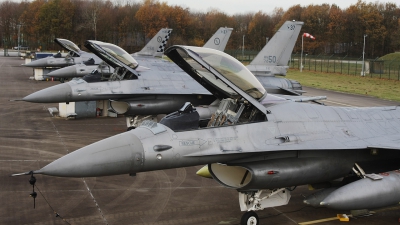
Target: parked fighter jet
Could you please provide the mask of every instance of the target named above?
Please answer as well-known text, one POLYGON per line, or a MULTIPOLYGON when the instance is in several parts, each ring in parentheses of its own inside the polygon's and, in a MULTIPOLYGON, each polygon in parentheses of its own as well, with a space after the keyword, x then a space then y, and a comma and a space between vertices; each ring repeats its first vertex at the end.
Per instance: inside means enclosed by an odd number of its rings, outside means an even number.
MULTIPOLYGON (((161 114, 173 112, 179 108, 187 100, 185 94, 200 99, 192 104, 210 104, 215 98, 207 91, 174 64, 165 60, 163 61, 149 57, 144 59, 140 57, 140 66, 136 68, 142 76, 135 80, 126 80, 127 75, 122 81, 120 75, 113 75, 112 79, 121 80, 115 83, 111 82, 92 82, 101 80, 97 75, 85 77, 84 79, 73 80, 65 84, 60 84, 34 93, 23 98, 22 101, 45 103, 50 103, 100 100, 111 99, 111 107, 114 112, 127 115, 127 124, 129 128, 134 128, 145 118, 151 117, 156 118, 155 114, 161 114)), ((257 77, 269 91, 275 93, 287 93, 291 94, 293 90, 301 89, 301 85, 294 86, 295 82, 284 79, 262 75, 257 77)), ((303 22, 295 22, 287 21, 278 32, 279 38, 290 39, 294 43, 296 38, 292 38, 292 36, 297 37, 303 22)), ((216 36, 210 39, 205 45, 218 49, 218 46, 226 46, 226 41, 215 41, 218 40, 228 40, 226 38, 216 36), (210 46, 209 43, 215 43, 210 46)), ((258 54, 264 56, 267 49, 269 53, 279 58, 287 49, 282 44, 281 48, 275 47, 272 52, 270 47, 264 49, 258 54)), ((108 56, 103 59, 114 68, 124 68, 120 63, 111 62, 108 56)), ((88 41, 87 47, 100 56, 102 50, 92 46, 88 41)), ((137 61, 131 57, 124 59, 136 65, 137 61)), ((126 52, 120 49, 114 51, 123 52, 124 57, 129 55, 126 52)), ((231 30, 223 31, 219 32, 228 35, 231 30)), ((275 35, 271 40, 269 45, 274 44, 275 35)), ((119 47, 113 46, 113 50, 119 47)))
MULTIPOLYGON (((248 66, 249 70, 263 83, 269 84, 269 89, 274 88, 278 90, 272 92, 281 92, 283 88, 289 92, 294 91, 298 93, 302 92, 301 84, 298 81, 286 79, 281 77, 275 77, 275 75, 285 75, 288 68, 288 62, 299 33, 304 23, 299 21, 286 21, 271 39, 248 66)), ((111 67, 100 64, 97 69, 93 66, 81 65, 73 65, 50 72, 47 76, 58 78, 70 78, 83 76, 93 71, 107 76, 114 71, 112 67, 111 67)), ((221 27, 207 43, 203 47, 216 49, 222 51, 224 50, 232 30, 221 27)), ((141 65, 140 59, 138 54, 134 55, 134 57, 139 63, 141 65)))
MULTIPOLYGON (((112 111, 126 116, 128 130, 136 127, 145 119, 153 118, 156 121, 160 114, 168 114, 178 109, 184 103, 191 99, 193 105, 204 104, 209 104, 216 99, 211 94, 173 63, 165 60, 161 61, 153 57, 139 58, 140 64, 123 50, 117 46, 99 42, 87 41, 85 46, 104 60, 107 64, 116 69, 116 73, 112 75, 110 79, 118 82, 97 82, 102 80, 102 77, 97 74, 80 79, 73 80, 65 84, 61 84, 41 90, 23 98, 22 101, 45 103, 51 103, 102 100, 112 99, 110 106, 112 111), (136 76, 127 75, 123 64, 140 65, 135 69, 141 76, 136 76), (115 55, 114 51, 125 58, 119 62, 111 59, 110 55, 115 55)), ((260 75, 256 76, 270 93, 291 94, 295 91, 294 82, 283 78, 279 78, 271 76, 260 75)), ((287 21, 267 45, 276 44, 274 40, 276 37, 288 40, 294 43, 299 32, 303 22, 287 21)), ((270 50, 269 54, 273 55, 279 59, 288 51, 284 44, 279 48, 265 47, 256 57, 268 55, 265 51, 270 50)), ((227 32, 222 32, 226 35, 230 34, 231 29, 227 32)), ((210 45, 214 48, 218 48, 219 45, 210 45)), ((225 43, 223 42, 210 41, 213 43, 225 43)), ((217 38, 214 37, 209 40, 214 40, 217 38)), ((267 65, 266 69, 272 68, 267 65)), ((105 80, 109 81, 109 76, 105 80)), ((293 46, 293 43, 287 44, 293 46)))
MULTIPOLYGON (((45 76, 63 79, 68 79, 76 77, 82 77, 91 73, 100 73, 106 77, 110 75, 114 72, 114 68, 103 62, 93 65, 87 65, 83 63, 68 66, 52 71, 45 76)), ((144 47, 140 52, 134 53, 135 58, 142 56, 161 56, 172 31, 172 29, 166 28, 162 28, 144 47)))
POLYGON ((98 64, 102 61, 95 54, 86 52, 81 50, 75 43, 66 39, 57 38, 53 40, 67 51, 69 51, 68 55, 64 58, 60 57, 49 57, 36 60, 32 61, 29 63, 22 65, 24 66, 37 68, 52 67, 63 67, 71 65, 83 63, 83 64, 90 65, 98 64))
MULTIPOLYGON (((88 177, 127 174, 133 175, 142 172, 207 164, 209 175, 221 185, 238 190, 239 202, 242 211, 248 211, 242 216, 241 224, 259 224, 256 210, 288 204, 292 188, 301 185, 327 184, 335 180, 344 178, 338 189, 321 191, 320 195, 307 198, 306 203, 318 201, 318 205, 339 209, 368 209, 398 204, 400 200, 399 184, 400 178, 399 167, 400 151, 400 108, 395 107, 358 108, 354 107, 333 107, 314 104, 301 104, 269 94, 251 72, 234 58, 222 52, 205 48, 182 46, 173 46, 164 51, 167 56, 218 99, 214 107, 194 107, 189 103, 176 112, 166 116, 158 123, 151 121, 145 121, 136 129, 105 139, 82 148, 62 157, 40 169, 14 175, 30 175, 39 174, 63 177, 88 177), (203 116, 211 112, 211 117, 203 116)), ((136 64, 124 68, 137 77, 136 64)))

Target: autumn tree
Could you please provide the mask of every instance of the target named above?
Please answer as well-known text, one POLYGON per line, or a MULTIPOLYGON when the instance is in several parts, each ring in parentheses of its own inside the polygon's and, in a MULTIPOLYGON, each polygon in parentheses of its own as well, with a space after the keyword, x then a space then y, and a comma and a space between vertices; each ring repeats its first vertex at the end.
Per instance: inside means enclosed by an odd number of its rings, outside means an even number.
POLYGON ((22 24, 19 18, 23 11, 19 9, 19 3, 14 2, 10 1, 5 1, 1 3, 0 4, 0 27, 2 35, 2 42, 8 46, 6 47, 11 47, 11 45, 17 45, 18 33, 18 27, 22 24))
POLYGON ((55 48, 54 41, 53 43, 54 38, 63 37, 68 39, 73 36, 72 19, 74 16, 74 9, 75 5, 71 1, 67 0, 51 0, 46 3, 42 5, 39 11, 39 19, 40 23, 39 26, 40 38, 43 43, 44 44, 53 46, 53 50, 55 48))
POLYGON ((344 35, 345 31, 346 19, 344 12, 337 6, 333 4, 330 8, 329 13, 329 21, 327 27, 326 36, 325 36, 331 46, 334 53, 340 53, 347 52, 346 45, 348 45, 344 43, 344 35))
POLYGON ((169 26, 168 25, 167 20, 162 12, 161 7, 161 3, 157 0, 144 0, 143 4, 137 12, 135 16, 135 17, 142 25, 142 30, 144 35, 148 38, 152 38, 161 28, 169 26))
POLYGON ((21 22, 25 25, 23 30, 27 33, 27 38, 32 46, 31 47, 37 48, 41 46, 39 45, 40 39, 40 30, 39 32, 40 22, 39 13, 41 9, 42 6, 46 3, 45 0, 36 0, 32 2, 31 2, 27 8, 22 14, 20 18, 21 22))
POLYGON ((263 12, 259 11, 253 17, 249 24, 247 35, 248 44, 250 48, 256 50, 260 50, 265 46, 267 37, 271 38, 273 35, 273 31, 275 24, 272 24, 271 17, 263 12))
POLYGON ((301 16, 304 9, 300 5, 300 3, 289 8, 282 16, 280 21, 276 26, 276 30, 280 28, 285 22, 286 21, 291 21, 296 20, 294 21, 299 21, 301 20, 301 16))
POLYGON ((387 2, 389 3, 377 3, 377 8, 383 18, 382 22, 385 27, 387 31, 387 35, 383 38, 382 52, 393 52, 400 49, 400 8, 397 8, 396 4, 387 2))
POLYGON ((233 18, 225 13, 217 9, 212 9, 212 8, 204 15, 203 20, 203 30, 202 37, 205 42, 207 42, 210 37, 221 27, 228 27, 232 28, 234 26, 235 22, 233 18))
POLYGON ((94 32, 94 40, 97 40, 97 26, 99 18, 100 10, 103 5, 104 5, 102 1, 98 0, 90 0, 86 6, 86 10, 84 12, 84 17, 91 30, 94 32))
MULTIPOLYGON (((227 49, 242 49, 243 45, 243 35, 246 38, 248 30, 249 25, 253 18, 254 14, 255 13, 247 13, 243 14, 237 14, 233 15, 234 22, 233 31, 231 35, 230 39, 228 43, 227 49)), ((247 41, 246 44, 246 49, 249 49, 250 46, 247 46, 247 41)))
MULTIPOLYGON (((271 13, 262 12, 229 15, 220 10, 211 8, 205 12, 189 10, 178 5, 172 5, 156 0, 143 0, 139 2, 123 0, 38 0, 16 2, 7 0, 0 3, 0 33, 3 43, 7 41, 9 45, 16 45, 18 37, 18 24, 22 24, 21 29, 21 40, 35 47, 42 45, 46 48, 59 49, 53 42, 54 37, 60 37, 70 39, 82 47, 85 40, 95 39, 116 44, 131 52, 141 49, 149 39, 153 37, 161 28, 166 27, 174 29, 168 44, 184 44, 202 46, 215 32, 220 27, 230 27, 234 28, 226 49, 241 49, 244 34, 246 50, 258 50, 264 46, 266 37, 272 37, 285 21, 304 21, 301 33, 307 32, 317 37, 315 41, 305 40, 305 49, 316 54, 339 54, 359 57, 362 53, 363 35, 367 33, 366 46, 367 57, 376 57, 400 49, 400 8, 394 3, 366 3, 361 0, 347 8, 342 9, 335 5, 324 4, 303 6, 294 5, 285 11, 281 8, 277 8, 271 13)), ((299 52, 301 48, 300 34, 294 52, 299 52)))
POLYGON ((309 33, 316 37, 316 40, 304 39, 304 50, 311 52, 319 51, 319 52, 323 51, 323 48, 326 47, 327 27, 329 23, 329 14, 330 6, 327 4, 320 5, 310 5, 306 7, 303 11, 301 15, 301 19, 304 23, 302 31, 309 33))
POLYGON ((135 16, 141 5, 137 3, 129 3, 125 5, 120 7, 119 8, 119 13, 120 17, 118 21, 118 26, 119 42, 121 47, 130 52, 135 52, 141 49, 142 46, 144 46, 144 41, 141 37, 140 33, 141 29, 141 25, 139 21, 135 17, 135 16))
POLYGON ((171 45, 176 44, 189 44, 187 40, 193 38, 193 29, 190 29, 190 26, 192 26, 193 21, 188 8, 183 8, 179 6, 169 6, 164 2, 162 7, 164 16, 168 25, 168 27, 173 29, 173 34, 170 38, 169 42, 171 45))

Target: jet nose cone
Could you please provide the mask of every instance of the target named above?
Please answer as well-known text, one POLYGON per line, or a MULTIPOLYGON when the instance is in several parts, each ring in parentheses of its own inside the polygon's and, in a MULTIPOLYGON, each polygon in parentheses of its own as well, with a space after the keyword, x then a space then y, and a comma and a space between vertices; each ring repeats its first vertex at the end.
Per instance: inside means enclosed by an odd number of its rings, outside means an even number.
POLYGON ((144 152, 142 143, 133 132, 126 132, 121 134, 105 139, 82 148, 62 157, 51 163, 41 169, 33 172, 35 173, 53 176, 70 177, 83 177, 104 176, 124 174, 139 172, 142 165, 142 159, 144 152))
POLYGON ((51 72, 47 74, 46 75, 46 76, 58 78, 72 78, 77 77, 77 71, 76 66, 66 66, 68 67, 61 68, 51 72))
POLYGON ((24 66, 29 67, 38 68, 43 67, 47 67, 48 65, 48 60, 51 58, 41 58, 43 59, 38 59, 30 62, 26 64, 24 64, 24 66))
POLYGON ((32 102, 37 103, 54 103, 65 102, 69 102, 73 99, 71 99, 72 91, 71 86, 67 83, 62 83, 64 84, 59 84, 33 93, 23 98, 22 101, 32 102))
POLYGON ((27 64, 24 66, 37 68, 52 67, 63 67, 75 64, 75 63, 74 59, 68 58, 60 58, 48 57, 46 58, 35 60, 27 64))

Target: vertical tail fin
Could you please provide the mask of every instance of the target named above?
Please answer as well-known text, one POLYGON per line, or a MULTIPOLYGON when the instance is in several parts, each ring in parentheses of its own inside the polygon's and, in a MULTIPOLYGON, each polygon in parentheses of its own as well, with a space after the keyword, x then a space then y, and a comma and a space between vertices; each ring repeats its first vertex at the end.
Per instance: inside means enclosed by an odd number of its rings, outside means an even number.
POLYGON ((302 26, 305 22, 297 21, 286 21, 270 40, 264 47, 247 67, 253 74, 258 75, 270 76, 275 75, 285 75, 288 68, 288 62, 296 41, 300 32, 302 26))
POLYGON ((225 51, 224 50, 226 46, 233 29, 234 28, 220 27, 217 31, 207 42, 203 47, 210 48, 221 51, 225 51))
POLYGON ((146 45, 142 50, 136 53, 136 54, 140 55, 153 56, 160 56, 164 53, 165 46, 169 38, 172 31, 172 29, 166 28, 162 28, 146 45))

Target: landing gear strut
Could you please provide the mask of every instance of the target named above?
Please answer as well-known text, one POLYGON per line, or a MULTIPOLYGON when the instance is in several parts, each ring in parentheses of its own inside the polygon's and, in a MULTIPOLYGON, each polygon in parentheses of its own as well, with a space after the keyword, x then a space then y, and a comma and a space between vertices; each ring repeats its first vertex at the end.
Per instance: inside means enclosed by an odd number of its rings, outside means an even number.
POLYGON ((240 225, 258 225, 259 223, 259 218, 257 214, 255 214, 257 213, 253 211, 249 211, 247 212, 242 216, 240 225))
POLYGON ((288 204, 291 196, 289 190, 285 188, 278 188, 280 189, 268 190, 262 190, 239 193, 239 202, 241 211, 248 211, 241 217, 241 225, 255 225, 259 224, 259 219, 255 211, 262 210, 266 208, 284 205, 288 204))

